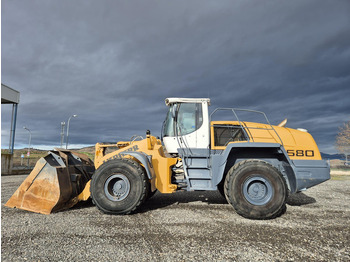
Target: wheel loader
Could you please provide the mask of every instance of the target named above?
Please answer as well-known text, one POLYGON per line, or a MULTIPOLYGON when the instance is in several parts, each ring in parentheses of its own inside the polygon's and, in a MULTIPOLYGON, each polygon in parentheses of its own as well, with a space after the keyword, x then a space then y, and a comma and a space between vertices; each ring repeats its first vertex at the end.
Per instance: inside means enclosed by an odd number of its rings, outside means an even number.
POLYGON ((134 137, 129 141, 120 141, 116 143, 96 143, 94 163, 83 155, 60 149, 51 152, 39 161, 31 173, 5 205, 45 214, 69 208, 79 202, 90 198, 100 211, 110 214, 129 214, 135 211, 157 191, 167 194, 181 190, 186 191, 218 190, 239 215, 252 219, 272 219, 286 211, 286 200, 289 194, 300 192, 330 179, 330 168, 327 162, 323 160, 312 136, 304 129, 293 129, 285 127, 286 119, 278 125, 271 125, 265 114, 259 111, 228 108, 219 108, 209 113, 210 98, 167 98, 165 102, 168 112, 162 127, 161 139, 151 135, 150 131, 146 131, 146 137, 134 137), (263 123, 243 121, 238 116, 240 112, 256 114, 264 119, 263 123), (226 120, 214 120, 215 116, 223 112, 230 117, 226 120), (108 153, 113 148, 117 148, 108 153))

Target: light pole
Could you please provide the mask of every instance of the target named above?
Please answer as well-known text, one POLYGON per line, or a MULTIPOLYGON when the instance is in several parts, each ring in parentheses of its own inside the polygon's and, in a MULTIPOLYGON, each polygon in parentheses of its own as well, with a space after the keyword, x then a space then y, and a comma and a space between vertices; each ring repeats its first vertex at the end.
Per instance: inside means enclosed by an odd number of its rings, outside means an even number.
POLYGON ((71 118, 74 117, 74 118, 78 116, 79 115, 73 115, 71 116, 70 116, 67 122, 67 129, 66 144, 66 150, 68 148, 68 144, 69 132, 69 126, 71 118))
POLYGON ((29 166, 29 161, 30 153, 31 139, 31 132, 28 128, 24 126, 23 128, 29 132, 29 142, 27 156, 28 160, 27 161, 28 168, 29 166))
POLYGON ((64 138, 64 132, 65 122, 61 122, 61 136, 60 147, 63 148, 64 138))

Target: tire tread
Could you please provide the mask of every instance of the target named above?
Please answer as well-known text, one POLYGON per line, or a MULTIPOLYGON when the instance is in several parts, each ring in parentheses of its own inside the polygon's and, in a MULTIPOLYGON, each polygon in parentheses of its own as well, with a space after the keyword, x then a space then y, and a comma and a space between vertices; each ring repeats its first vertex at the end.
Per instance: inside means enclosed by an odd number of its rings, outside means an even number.
POLYGON ((240 168, 248 163, 264 164, 265 165, 269 166, 269 168, 273 169, 278 173, 280 174, 279 170, 276 167, 269 163, 263 160, 257 159, 248 159, 242 161, 231 167, 229 171, 227 173, 224 184, 224 189, 225 197, 228 203, 232 205, 236 212, 240 215, 246 218, 260 220, 273 219, 280 216, 286 212, 286 201, 288 194, 288 188, 285 180, 281 174, 281 177, 284 185, 285 191, 284 203, 282 205, 279 210, 278 210, 273 214, 269 216, 253 217, 249 215, 245 212, 240 210, 236 205, 231 199, 230 194, 230 183, 235 175, 237 175, 236 173, 240 168))
MULTIPOLYGON (((145 202, 147 194, 147 186, 148 180, 147 182, 146 176, 141 165, 137 162, 133 160, 125 158, 121 159, 108 161, 102 165, 109 165, 115 161, 122 161, 134 167, 139 175, 142 176, 143 187, 141 196, 137 202, 131 209, 124 212, 122 211, 115 212, 110 210, 108 210, 102 207, 94 200, 93 193, 90 186, 90 194, 93 202, 100 211, 107 214, 112 214, 127 215, 132 213, 136 210, 145 202)), ((93 174, 91 184, 93 183, 94 179, 96 179, 96 175, 95 177, 93 174)))

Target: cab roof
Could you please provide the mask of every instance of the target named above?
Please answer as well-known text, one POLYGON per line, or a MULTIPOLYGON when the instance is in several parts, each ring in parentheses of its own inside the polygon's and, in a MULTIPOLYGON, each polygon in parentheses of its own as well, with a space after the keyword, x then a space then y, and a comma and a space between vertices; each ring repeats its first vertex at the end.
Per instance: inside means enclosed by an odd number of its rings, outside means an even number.
POLYGON ((205 102, 209 104, 207 105, 210 105, 210 99, 208 98, 166 98, 165 100, 165 104, 168 106, 175 103, 201 103, 205 102))

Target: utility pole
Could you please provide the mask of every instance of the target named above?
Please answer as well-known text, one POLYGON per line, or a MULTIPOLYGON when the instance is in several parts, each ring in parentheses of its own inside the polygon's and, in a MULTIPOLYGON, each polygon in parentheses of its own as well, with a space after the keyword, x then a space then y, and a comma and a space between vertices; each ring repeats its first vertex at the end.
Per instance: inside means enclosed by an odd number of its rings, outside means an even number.
POLYGON ((73 115, 71 116, 70 116, 67 122, 69 122, 67 124, 67 128, 66 143, 66 150, 68 148, 68 144, 69 132, 69 126, 71 118, 74 117, 74 118, 78 116, 79 115, 73 115))
POLYGON ((61 122, 61 136, 60 147, 63 148, 64 138, 64 134, 65 136, 64 132, 65 126, 65 122, 61 122))
POLYGON ((23 128, 29 132, 29 141, 28 145, 27 160, 28 158, 27 163, 28 168, 29 166, 30 153, 31 141, 31 132, 28 128, 24 126, 23 128))

